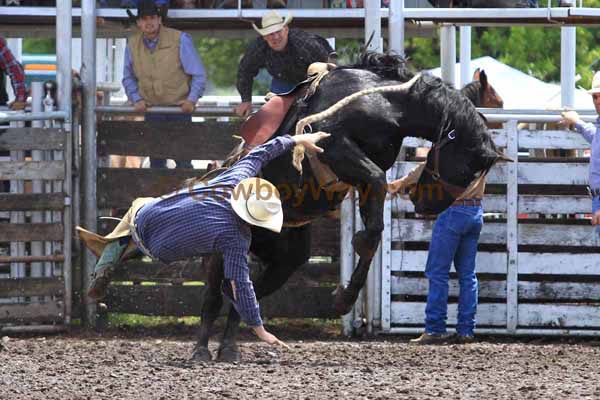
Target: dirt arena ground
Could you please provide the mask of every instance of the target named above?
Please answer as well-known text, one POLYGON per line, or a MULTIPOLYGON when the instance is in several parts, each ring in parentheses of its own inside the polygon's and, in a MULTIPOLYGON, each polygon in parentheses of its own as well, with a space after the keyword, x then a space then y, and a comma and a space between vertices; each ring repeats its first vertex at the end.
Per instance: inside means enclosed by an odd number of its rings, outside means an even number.
MULTIPOLYGON (((347 339, 331 331, 273 327, 273 331, 290 344, 292 351, 281 352, 256 341, 249 335, 243 337, 241 345, 243 361, 237 364, 208 363, 195 364, 188 361, 195 341, 190 332, 168 333, 144 329, 135 331, 109 331, 102 335, 81 332, 59 335, 20 337, 4 337, 0 343, 0 399, 303 399, 549 399, 600 399, 600 340, 591 338, 570 339, 481 337, 478 342, 466 345, 411 346, 406 337, 380 337, 365 340, 347 339)), ((217 343, 212 343, 211 349, 216 349, 217 343)))

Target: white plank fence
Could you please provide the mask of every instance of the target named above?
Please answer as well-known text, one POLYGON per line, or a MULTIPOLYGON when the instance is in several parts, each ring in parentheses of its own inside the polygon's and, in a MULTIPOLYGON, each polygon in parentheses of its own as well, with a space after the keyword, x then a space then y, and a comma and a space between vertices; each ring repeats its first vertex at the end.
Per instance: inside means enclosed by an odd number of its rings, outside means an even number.
MULTIPOLYGON (((505 194, 486 194, 484 199, 486 221, 480 237, 480 249, 477 255, 477 271, 480 283, 476 333, 600 335, 600 242, 590 223, 591 199, 582 193, 588 179, 588 163, 579 159, 551 161, 523 157, 523 149, 588 149, 590 145, 579 134, 567 131, 530 131, 517 129, 517 121, 508 121, 503 129, 493 133, 496 144, 506 149, 505 153, 516 161, 514 163, 497 164, 489 174, 488 184, 506 186, 505 194), (531 184, 526 194, 519 194, 519 189, 531 184)), ((362 307, 355 307, 354 317, 349 319, 354 328, 366 323, 368 330, 382 333, 416 333, 423 330, 428 282, 424 275, 428 246, 434 221, 414 214, 413 204, 406 198, 394 198, 386 202, 385 231, 380 260, 372 265, 380 269, 369 278, 378 277, 375 294, 371 288, 367 296, 378 296, 379 304, 376 310, 371 310, 373 302, 365 301, 362 307), (357 313, 356 308, 366 308, 368 310, 357 313)), ((448 324, 451 331, 456 322, 456 300, 458 295, 458 284, 452 268, 450 280, 448 324)), ((388 180, 404 175, 418 163, 400 160, 388 174, 388 180)), ((430 147, 428 142, 412 138, 405 140, 404 147, 430 147)))

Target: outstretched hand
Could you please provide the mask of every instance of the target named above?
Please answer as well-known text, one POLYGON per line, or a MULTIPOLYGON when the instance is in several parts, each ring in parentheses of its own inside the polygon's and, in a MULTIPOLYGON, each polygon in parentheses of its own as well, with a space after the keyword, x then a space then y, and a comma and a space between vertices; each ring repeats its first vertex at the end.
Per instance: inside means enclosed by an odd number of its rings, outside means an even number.
POLYGON ((290 350, 290 348, 287 344, 280 340, 274 335, 266 331, 263 325, 253 328, 254 331, 259 338, 263 341, 273 346, 280 347, 287 350, 290 350))
POLYGON ((325 138, 331 136, 331 134, 320 131, 319 132, 297 135, 293 136, 292 138, 297 145, 303 145, 306 150, 314 152, 321 153, 325 151, 322 148, 316 145, 316 143, 325 138))
POLYGON ((566 125, 572 125, 576 123, 581 119, 576 111, 569 110, 571 111, 565 111, 561 112, 561 116, 562 118, 560 122, 559 120, 559 124, 566 125))

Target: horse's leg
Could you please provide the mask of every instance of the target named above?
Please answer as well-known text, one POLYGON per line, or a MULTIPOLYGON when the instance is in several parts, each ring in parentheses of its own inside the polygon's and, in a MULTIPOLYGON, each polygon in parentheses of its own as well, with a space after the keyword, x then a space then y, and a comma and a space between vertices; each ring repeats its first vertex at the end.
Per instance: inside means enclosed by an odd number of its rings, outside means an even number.
POLYGON ((208 257, 203 265, 207 270, 208 275, 201 315, 201 324, 198 336, 198 340, 191 358, 196 361, 211 361, 211 355, 208 346, 209 338, 215 321, 218 317, 223 303, 223 299, 221 291, 221 283, 223 279, 223 260, 221 255, 214 254, 208 257))
MULTIPOLYGON (((297 228, 285 228, 280 235, 263 229, 253 229, 251 250, 267 266, 261 274, 254 280, 254 288, 258 301, 279 289, 300 266, 307 262, 310 255, 310 224, 297 228)), ((232 306, 229 313, 226 326, 217 356, 218 361, 233 362, 240 360, 240 354, 236 339, 239 331, 240 316, 232 306)))
POLYGON ((357 187, 359 191, 359 204, 361 215, 365 228, 354 235, 352 242, 354 249, 360 257, 358 264, 347 287, 336 291, 334 306, 335 310, 341 315, 348 313, 351 309, 366 281, 370 265, 380 241, 384 226, 383 219, 383 209, 386 192, 386 174, 353 142, 344 136, 339 142, 328 148, 327 152, 323 153, 323 157, 340 179, 357 187))

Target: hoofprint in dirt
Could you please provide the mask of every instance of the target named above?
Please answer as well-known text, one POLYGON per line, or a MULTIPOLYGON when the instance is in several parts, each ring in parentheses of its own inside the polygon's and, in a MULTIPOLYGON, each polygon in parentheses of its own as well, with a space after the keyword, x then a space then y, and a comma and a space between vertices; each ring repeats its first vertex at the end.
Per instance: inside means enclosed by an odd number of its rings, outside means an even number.
POLYGON ((348 340, 338 337, 328 340, 298 339, 298 334, 287 338, 292 351, 278 351, 260 342, 245 340, 241 345, 243 361, 238 364, 208 363, 192 363, 188 361, 195 341, 190 337, 161 337, 72 335, 4 339, 0 355, 0 399, 223 399, 417 399, 441 398, 456 399, 533 399, 557 397, 567 399, 600 398, 600 342, 593 339, 562 340, 558 339, 510 340, 503 338, 485 338, 481 341, 465 345, 415 346, 409 344, 407 338, 383 337, 370 340, 348 340))

